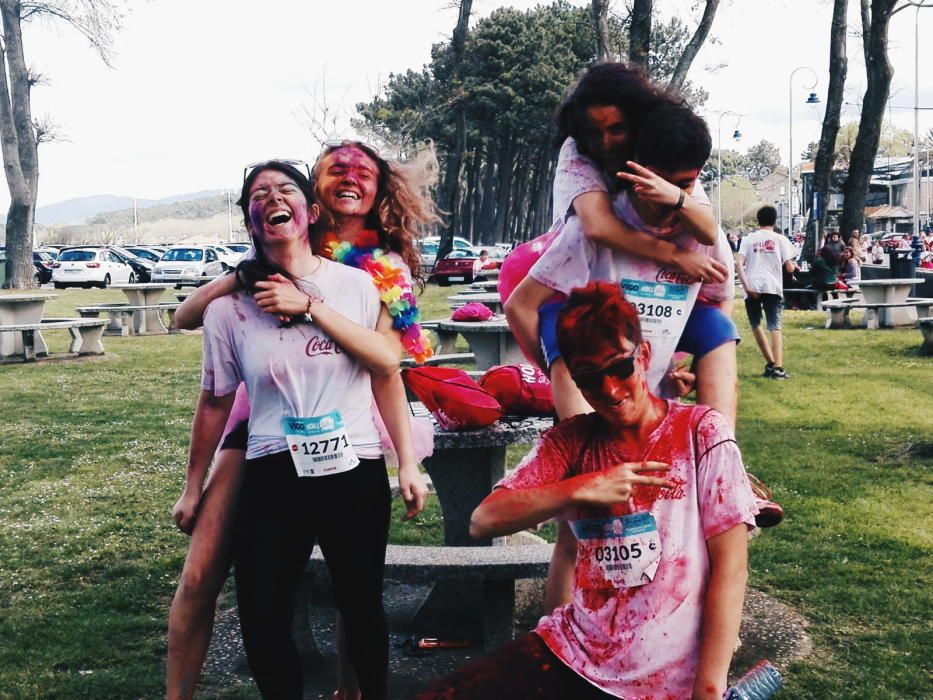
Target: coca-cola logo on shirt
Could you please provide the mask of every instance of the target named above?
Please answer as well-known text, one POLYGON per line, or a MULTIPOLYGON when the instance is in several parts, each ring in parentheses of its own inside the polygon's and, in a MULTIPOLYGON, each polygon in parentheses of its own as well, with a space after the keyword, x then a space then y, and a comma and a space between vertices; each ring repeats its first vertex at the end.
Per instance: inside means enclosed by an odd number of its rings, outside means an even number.
POLYGON ((665 268, 661 268, 658 272, 656 279, 658 282, 682 285, 688 285, 701 281, 680 271, 675 269, 665 268))
POLYGON ((308 342, 306 346, 306 354, 309 358, 323 355, 338 354, 342 354, 342 349, 331 339, 327 337, 321 337, 315 334, 308 342))

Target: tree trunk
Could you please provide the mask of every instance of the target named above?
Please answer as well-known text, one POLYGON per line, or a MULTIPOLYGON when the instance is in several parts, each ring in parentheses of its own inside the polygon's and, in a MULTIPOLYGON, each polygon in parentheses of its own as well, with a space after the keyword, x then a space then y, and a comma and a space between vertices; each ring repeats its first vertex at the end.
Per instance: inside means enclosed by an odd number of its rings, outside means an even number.
POLYGON ((718 8, 719 0, 706 0, 704 12, 695 32, 686 46, 675 68, 668 85, 670 89, 677 92, 681 91, 692 63, 708 35, 718 8))
POLYGON ((482 182, 482 199, 480 210, 479 222, 476 239, 483 240, 487 232, 492 228, 495 217, 496 205, 495 187, 496 165, 490 145, 488 142, 484 150, 485 170, 482 182))
POLYGON ((503 239, 511 208, 512 185, 514 168, 514 153, 515 137, 511 133, 506 139, 499 153, 499 175, 497 189, 496 213, 493 226, 491 231, 486 231, 482 240, 486 243, 492 243, 503 239))
POLYGON ((835 162, 835 144, 840 125, 840 117, 847 71, 846 40, 847 20, 846 22, 848 0, 835 0, 830 34, 829 83, 827 94, 826 107, 814 168, 813 191, 820 193, 822 204, 818 220, 809 226, 804 251, 806 259, 811 260, 815 250, 817 233, 824 229, 827 216, 828 198, 833 167, 835 162))
POLYGON ((598 62, 605 62, 609 60, 609 39, 608 18, 609 0, 592 0, 591 9, 594 20, 597 48, 596 54, 598 62))
POLYGON ((634 0, 629 30, 629 62, 647 69, 650 46, 652 9, 653 0, 634 0))
MULTIPOLYGON (((455 136, 453 148, 447 160, 444 185, 445 204, 449 213, 447 225, 442 229, 438 253, 439 258, 447 255, 452 249, 453 236, 457 230, 460 201, 460 177, 463 158, 466 148, 466 134, 465 111, 461 95, 454 106, 455 122, 455 136)), ((468 29, 472 0, 460 0, 458 20, 452 36, 451 48, 453 59, 452 72, 452 88, 460 93, 463 55, 468 29)))
POLYGON ((6 228, 7 261, 6 265, 7 285, 14 288, 30 288, 34 286, 34 274, 32 260, 32 232, 38 181, 38 165, 37 144, 31 116, 30 97, 30 83, 24 55, 20 22, 21 10, 19 0, 1 0, 0 10, 3 26, 3 68, 0 72, 0 138, 5 172, 11 199, 6 228))
POLYGON ((845 198, 839 230, 846 231, 863 226, 865 203, 880 139, 880 134, 893 72, 887 53, 887 40, 889 21, 897 0, 871 0, 870 27, 863 27, 863 32, 867 33, 867 53, 869 60, 866 66, 867 86, 863 101, 858 131, 850 159, 848 175, 844 187, 845 198))

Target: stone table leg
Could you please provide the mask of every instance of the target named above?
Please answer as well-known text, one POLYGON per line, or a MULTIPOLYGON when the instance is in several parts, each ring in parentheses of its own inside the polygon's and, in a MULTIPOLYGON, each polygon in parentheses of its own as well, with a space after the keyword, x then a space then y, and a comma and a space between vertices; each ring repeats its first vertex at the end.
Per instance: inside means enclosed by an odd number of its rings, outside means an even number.
MULTIPOLYGON (((444 520, 445 546, 463 546, 492 545, 492 539, 474 540, 469 537, 469 523, 472 512, 491 491, 494 484, 504 476, 506 449, 502 447, 480 447, 472 449, 438 450, 423 462, 439 498, 444 520)), ((483 622, 486 615, 485 606, 492 603, 484 600, 484 585, 477 581, 442 579, 434 584, 430 593, 412 619, 413 627, 426 635, 435 636, 446 634, 476 639, 483 637, 483 622)), ((492 604, 497 611, 503 606, 492 604)), ((498 615, 493 612, 493 618, 498 619, 498 615)))
POLYGON ((471 449, 436 450, 432 456, 424 460, 424 465, 434 485, 441 507, 444 520, 445 546, 471 546, 491 544, 491 540, 472 540, 469 535, 469 523, 472 512, 491 491, 493 487, 505 474, 506 447, 479 447, 471 449))

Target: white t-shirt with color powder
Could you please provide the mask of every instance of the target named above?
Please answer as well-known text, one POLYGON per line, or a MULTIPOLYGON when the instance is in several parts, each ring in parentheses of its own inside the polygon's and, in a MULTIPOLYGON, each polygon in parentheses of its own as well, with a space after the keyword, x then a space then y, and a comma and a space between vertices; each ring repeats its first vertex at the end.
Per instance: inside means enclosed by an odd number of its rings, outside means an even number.
POLYGON ((738 254, 745 258, 744 266, 746 282, 753 291, 764 294, 783 295, 783 264, 796 257, 796 252, 790 241, 783 235, 770 231, 758 229, 742 238, 738 254))
POLYGON ((543 617, 535 630, 555 655, 582 677, 609 694, 631 700, 690 697, 698 665, 703 606, 710 569, 706 541, 738 525, 753 527, 757 509, 734 437, 721 415, 706 407, 668 402, 668 414, 642 446, 614 439, 597 413, 576 416, 547 431, 517 469, 497 486, 515 490, 541 487, 581 474, 607 469, 621 462, 660 461, 671 465, 666 477, 674 482, 674 489, 638 486, 629 502, 610 507, 580 507, 568 512, 571 524, 639 513, 650 513, 656 520, 661 556, 652 581, 636 587, 614 587, 594 560, 594 552, 579 541, 572 602, 543 617))
MULTIPOLYGON (((283 417, 313 417, 339 410, 350 442, 359 458, 377 458, 382 456, 379 434, 373 420, 371 379, 368 369, 348 354, 314 323, 297 323, 290 327, 282 327, 277 317, 261 310, 249 294, 238 292, 214 300, 205 310, 202 387, 219 396, 231 393, 244 381, 250 401, 248 459, 288 450, 281 423, 283 417)), ((375 329, 380 313, 380 299, 370 275, 361 270, 323 259, 320 269, 298 282, 304 289, 324 299, 327 306, 348 319, 366 328, 375 329)))
MULTIPOLYGON (((570 217, 558 238, 528 272, 534 280, 563 294, 594 281, 607 281, 622 284, 626 298, 638 307, 644 339, 651 344, 652 354, 648 372, 649 389, 656 391, 666 373, 688 318, 701 289, 700 281, 688 277, 675 268, 664 266, 652 260, 617 251, 587 239, 578 217, 570 217)), ((732 253, 725 236, 718 237, 716 246, 703 246, 679 225, 661 228, 647 225, 634 209, 626 191, 613 198, 615 215, 632 228, 665 238, 680 248, 693 250, 719 259, 731 269, 732 253)), ((724 283, 701 286, 707 301, 716 302, 731 298, 735 294, 731 277, 724 283)))

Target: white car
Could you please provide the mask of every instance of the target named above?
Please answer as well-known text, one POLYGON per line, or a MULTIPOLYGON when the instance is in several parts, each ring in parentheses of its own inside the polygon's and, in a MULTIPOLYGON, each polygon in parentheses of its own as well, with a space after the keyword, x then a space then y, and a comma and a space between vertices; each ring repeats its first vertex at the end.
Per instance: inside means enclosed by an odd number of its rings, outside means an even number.
MULTIPOLYGON (((452 249, 455 250, 465 250, 475 254, 479 254, 479 247, 472 245, 467 239, 454 235, 452 249)), ((439 246, 441 240, 439 236, 429 236, 422 239, 422 242, 426 244, 430 243, 439 246)))
POLYGON ((435 265, 438 247, 436 243, 419 240, 417 244, 419 255, 422 274, 426 276, 432 274, 435 265))
POLYGON ((135 271, 122 258, 110 250, 101 248, 70 248, 62 250, 53 266, 52 279, 55 288, 61 289, 71 286, 82 286, 89 287, 94 285, 104 288, 112 284, 131 284, 136 282, 135 271))
POLYGON ((235 268, 242 256, 242 253, 237 252, 227 246, 221 245, 212 245, 211 247, 217 254, 224 269, 226 270, 235 268))
POLYGON ((174 246, 167 250, 152 271, 152 283, 173 283, 177 285, 198 285, 205 278, 217 276, 224 272, 224 267, 212 246, 174 246))

